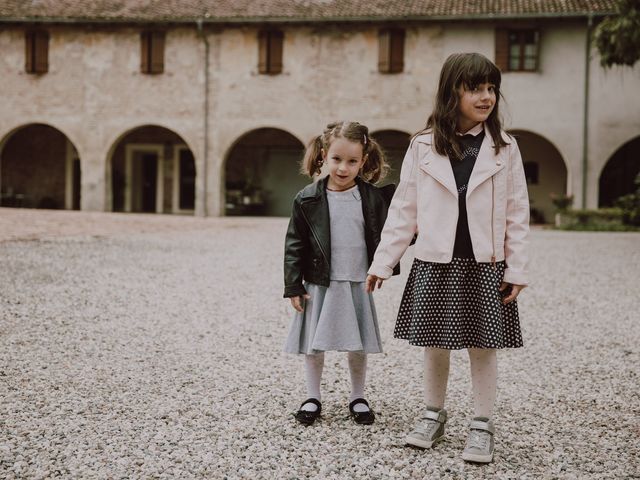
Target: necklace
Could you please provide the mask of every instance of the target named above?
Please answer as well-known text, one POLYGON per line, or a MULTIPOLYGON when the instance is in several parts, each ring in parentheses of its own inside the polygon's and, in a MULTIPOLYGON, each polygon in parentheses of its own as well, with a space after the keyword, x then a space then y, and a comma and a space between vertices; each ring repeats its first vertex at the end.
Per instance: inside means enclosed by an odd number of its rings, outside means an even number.
POLYGON ((355 182, 354 184, 350 186, 343 189, 332 189, 328 187, 327 188, 328 191, 337 192, 343 192, 352 188, 356 185, 355 182))

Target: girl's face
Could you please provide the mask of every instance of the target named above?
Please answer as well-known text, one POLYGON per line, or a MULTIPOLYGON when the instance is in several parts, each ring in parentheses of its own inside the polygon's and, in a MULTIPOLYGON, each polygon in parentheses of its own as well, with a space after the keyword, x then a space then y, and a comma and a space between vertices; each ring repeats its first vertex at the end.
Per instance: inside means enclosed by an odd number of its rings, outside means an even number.
POLYGON ((490 83, 482 83, 471 89, 466 89, 463 84, 458 90, 459 99, 458 112, 458 131, 464 133, 479 123, 486 121, 493 110, 496 102, 496 98, 495 85, 490 83))
POLYGON ((366 160, 363 154, 363 148, 362 144, 356 141, 351 141, 344 138, 336 138, 331 141, 328 151, 322 150, 322 155, 325 162, 329 168, 329 178, 327 187, 333 190, 345 190, 355 185, 355 179, 366 160))

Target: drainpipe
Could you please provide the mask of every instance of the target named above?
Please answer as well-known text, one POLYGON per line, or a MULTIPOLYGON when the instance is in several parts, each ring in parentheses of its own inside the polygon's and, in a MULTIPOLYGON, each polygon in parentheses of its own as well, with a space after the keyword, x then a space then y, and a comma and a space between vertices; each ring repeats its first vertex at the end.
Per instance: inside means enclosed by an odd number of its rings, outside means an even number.
POLYGON ((208 215, 208 159, 209 137, 209 54, 210 46, 206 35, 203 30, 203 23, 202 19, 198 19, 196 23, 199 36, 202 38, 205 47, 204 70, 205 83, 204 90, 204 103, 203 107, 204 111, 204 148, 203 167, 202 171, 203 177, 203 195, 204 199, 203 206, 203 214, 206 218, 208 215))
POLYGON ((583 137, 582 160, 582 209, 586 209, 587 205, 587 191, 588 169, 588 138, 589 133, 588 129, 589 119, 590 64, 590 59, 591 37, 593 22, 593 17, 590 12, 588 19, 586 37, 585 60, 584 104, 583 117, 583 137))

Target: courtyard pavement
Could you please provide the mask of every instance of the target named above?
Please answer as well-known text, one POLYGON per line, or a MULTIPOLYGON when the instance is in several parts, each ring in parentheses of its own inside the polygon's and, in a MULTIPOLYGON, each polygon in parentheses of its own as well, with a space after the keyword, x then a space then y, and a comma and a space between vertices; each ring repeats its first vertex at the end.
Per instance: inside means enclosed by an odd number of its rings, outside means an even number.
POLYGON ((467 465, 460 459, 471 409, 469 366, 465 351, 453 352, 447 407, 450 413, 447 440, 428 452, 405 448, 402 440, 421 410, 421 349, 392 338, 394 319, 411 260, 411 248, 403 260, 403 274, 389 281, 375 294, 385 353, 370 357, 367 396, 379 417, 371 427, 355 426, 348 417, 349 376, 344 354, 328 353, 323 382, 323 419, 309 429, 296 424, 292 415, 305 395, 301 358, 281 353, 292 311, 282 294, 282 257, 286 218, 214 218, 0 209, 0 479, 33 478, 400 479, 613 479, 640 478, 640 402, 638 398, 640 363, 640 233, 586 233, 533 230, 531 237, 531 286, 524 291, 519 302, 525 348, 500 352, 495 463, 485 466, 467 465))

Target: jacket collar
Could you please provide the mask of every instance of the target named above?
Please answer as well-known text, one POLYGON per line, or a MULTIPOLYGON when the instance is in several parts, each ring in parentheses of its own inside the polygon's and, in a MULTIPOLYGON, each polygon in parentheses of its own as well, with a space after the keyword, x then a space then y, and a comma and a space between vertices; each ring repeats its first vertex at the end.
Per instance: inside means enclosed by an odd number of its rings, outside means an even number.
POLYGON ((301 201, 306 201, 314 199, 319 199, 325 195, 327 185, 329 176, 327 176, 312 183, 308 185, 303 189, 301 197, 301 201))
MULTIPOLYGON (((471 174, 468 184, 466 195, 468 197, 475 188, 504 167, 502 159, 495 152, 493 148, 493 140, 489 131, 485 123, 484 128, 485 136, 481 145, 480 150, 471 174)), ((430 175, 439 182, 456 197, 458 196, 457 187, 451 166, 449 158, 439 154, 431 147, 425 156, 419 160, 420 164, 420 168, 430 175)), ((432 134, 430 133, 416 137, 416 142, 431 146, 432 142, 432 134)))

